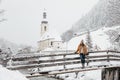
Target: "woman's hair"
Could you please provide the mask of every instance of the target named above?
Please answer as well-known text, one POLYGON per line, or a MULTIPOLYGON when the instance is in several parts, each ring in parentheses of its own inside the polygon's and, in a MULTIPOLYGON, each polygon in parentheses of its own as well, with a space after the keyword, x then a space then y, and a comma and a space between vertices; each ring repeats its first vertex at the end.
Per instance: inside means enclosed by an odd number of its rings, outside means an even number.
POLYGON ((80 46, 84 46, 86 45, 82 42, 81 41, 80 46))

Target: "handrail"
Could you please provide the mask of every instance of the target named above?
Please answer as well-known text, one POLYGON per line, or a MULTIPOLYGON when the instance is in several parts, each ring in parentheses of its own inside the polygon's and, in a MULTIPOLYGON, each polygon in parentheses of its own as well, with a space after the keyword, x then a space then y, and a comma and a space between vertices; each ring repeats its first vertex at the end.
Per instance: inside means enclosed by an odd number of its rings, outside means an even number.
MULTIPOLYGON (((64 56, 69 55, 76 55, 73 53, 63 53, 59 54, 47 55, 36 54, 32 56, 28 56, 18 57, 13 56, 12 59, 13 60, 15 61, 16 60, 20 61, 18 60, 24 60, 32 58, 36 58, 45 57, 57 56, 61 56, 66 55, 64 56)), ((111 52, 120 53, 120 51, 107 50, 104 50, 100 51, 92 51, 88 53, 100 53, 103 52, 101 53, 106 52, 111 52)))
MULTIPOLYGON (((75 60, 79 60, 81 58, 79 57, 71 57, 73 58, 68 58, 62 59, 64 58, 50 60, 31 60, 26 62, 24 61, 19 61, 19 63, 18 62, 16 63, 13 62, 13 65, 21 65, 27 64, 31 64, 35 63, 33 64, 37 63, 35 64, 46 63, 53 62, 66 61, 75 60), (26 63, 23 63, 24 62, 26 63), (17 63, 18 63, 18 64, 17 64, 17 63)), ((89 59, 93 58, 91 59, 97 58, 101 58, 109 56, 107 55, 98 55, 94 56, 88 56, 89 59)), ((112 55, 108 55, 112 57, 114 56, 112 55)), ((117 57, 118 57, 118 56, 117 55, 117 57)), ((119 57, 120 57, 120 56, 119 55, 119 57)))
MULTIPOLYGON (((72 61, 70 62, 63 62, 50 64, 37 64, 27 65, 15 66, 11 67, 7 67, 8 69, 15 70, 25 69, 30 68, 35 68, 40 67, 41 68, 46 67, 59 66, 68 65, 81 63, 81 61, 73 61, 75 62, 72 61)), ((107 61, 107 59, 90 59, 89 62, 96 62, 107 61)), ((120 60, 119 58, 118 60, 120 60)), ((112 60, 113 60, 113 59, 112 58, 112 60)), ((86 61, 86 63, 87 63, 87 62, 86 61)))

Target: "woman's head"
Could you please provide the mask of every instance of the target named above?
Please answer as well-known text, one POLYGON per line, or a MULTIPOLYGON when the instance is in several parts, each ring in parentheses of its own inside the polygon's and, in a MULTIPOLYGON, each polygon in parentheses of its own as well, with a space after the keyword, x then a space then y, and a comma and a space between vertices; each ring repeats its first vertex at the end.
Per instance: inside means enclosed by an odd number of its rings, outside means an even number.
POLYGON ((83 46, 84 46, 84 42, 85 41, 81 40, 80 45, 83 46))

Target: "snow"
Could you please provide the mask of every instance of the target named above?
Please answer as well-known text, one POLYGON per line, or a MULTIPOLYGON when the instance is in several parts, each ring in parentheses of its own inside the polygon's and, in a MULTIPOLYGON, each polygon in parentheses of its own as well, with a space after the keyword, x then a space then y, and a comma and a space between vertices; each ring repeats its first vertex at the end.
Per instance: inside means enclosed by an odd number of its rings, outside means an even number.
MULTIPOLYGON (((104 32, 111 30, 115 30, 120 27, 120 26, 117 26, 113 27, 103 27, 96 31, 94 31, 90 33, 92 41, 93 46, 97 45, 98 46, 100 50, 105 50, 110 49, 108 48, 112 45, 111 44, 109 40, 109 36, 104 32)), ((78 75, 77 79, 75 76, 77 75, 74 73, 70 73, 66 74, 58 75, 60 77, 65 79, 63 80, 101 80, 101 70, 93 70, 95 71, 91 71, 79 72, 78 75)), ((68 50, 76 50, 81 40, 84 40, 85 42, 86 34, 83 34, 85 35, 75 37, 70 40, 70 41, 66 43, 68 45, 66 45, 68 50)), ((114 65, 116 64, 120 64, 116 62, 108 62, 104 61, 102 62, 90 63, 89 66, 92 65, 101 65, 105 64, 106 65, 110 65, 114 63, 114 65)), ((80 66, 78 65, 68 65, 70 66, 66 66, 70 68, 71 67, 80 66)), ((107 54, 105 53, 101 53, 103 54, 98 53, 100 54, 89 54, 92 55, 98 55, 107 54)))
POLYGON ((93 44, 97 44, 102 50, 105 50, 109 48, 110 44, 109 40, 108 42, 108 37, 105 33, 106 29, 102 28, 96 31, 91 33, 93 42, 93 44))
MULTIPOLYGON (((111 30, 119 28, 119 26, 115 26, 117 27, 113 27, 109 28, 103 27, 100 29, 96 31, 92 32, 91 31, 91 36, 93 45, 98 45, 102 51, 103 50, 109 49, 109 48, 111 45, 109 41, 108 36, 105 32, 109 30, 111 30)), ((56 75, 59 76, 61 78, 63 78, 65 80, 101 80, 101 70, 95 70, 91 71, 79 72, 77 78, 75 73, 70 73, 56 75)), ((67 47, 65 47, 69 50, 76 50, 78 45, 82 39, 83 40, 85 41, 86 35, 86 34, 84 35, 75 37, 68 42, 66 44, 67 47)), ((108 62, 104 61, 102 62, 98 62, 94 63, 94 61, 92 64, 92 61, 89 65, 89 66, 94 65, 110 65, 114 63, 114 65, 118 64, 120 63, 114 62, 108 62)), ((54 66, 56 67, 47 68, 49 67, 44 68, 40 68, 40 71, 47 71, 54 70, 63 69, 63 66, 54 66)), ((58 58, 62 58, 60 57, 42 57, 44 58, 39 58, 39 60, 47 60, 51 59, 49 60, 53 59, 53 60, 58 58)), ((48 55, 47 51, 48 52, 51 51, 49 54, 55 54, 57 53, 52 52, 53 51, 55 50, 51 48, 46 48, 43 52, 46 52, 48 55)), ((82 65, 80 64, 76 64, 72 65, 67 65, 66 67, 68 68, 72 68, 79 67, 82 65)), ((102 55, 107 53, 97 53, 95 54, 91 54, 88 56, 97 55, 102 55)), ((68 55, 67 57, 66 55, 66 59, 68 56, 68 58, 78 56, 80 55, 76 55, 72 56, 68 55)), ((19 80, 24 80, 26 79, 18 78, 20 79, 17 79, 17 80, 21 79, 19 80)), ((6 79, 1 79, 1 78, 0 76, 0 80, 8 80, 6 79)), ((33 70, 37 71, 37 68, 36 68, 33 70)), ((20 72, 14 71, 17 73, 18 73, 20 72)), ((1 69, 0 72, 3 72, 1 69)), ((9 73, 5 73, 6 75, 9 73)), ((42 51, 41 53, 39 54, 42 54, 42 51)), ((13 79, 11 80, 16 80, 14 79, 13 79)), ((55 63, 54 61, 53 63, 55 63)), ((20 76, 19 74, 18 76, 20 76)))
POLYGON ((43 40, 50 39, 54 39, 56 41, 61 41, 61 39, 58 32, 56 30, 52 29, 53 30, 50 30, 44 33, 40 39, 40 41, 43 40))
POLYGON ((59 78, 64 78, 64 80, 101 80, 101 70, 94 70, 94 71, 80 72, 79 71, 77 78, 75 73, 70 73, 58 75, 61 77, 59 78), (96 74, 97 74, 97 75, 96 76, 96 74))
MULTIPOLYGON (((116 27, 109 28, 103 27, 96 31, 90 33, 92 40, 93 48, 96 44, 101 50, 104 50, 109 49, 109 48, 111 45, 108 38, 110 37, 105 33, 105 32, 111 29, 115 29, 119 27, 120 26, 116 26, 116 27)), ((81 40, 84 40, 85 42, 86 34, 83 34, 85 35, 75 37, 69 41, 67 46, 69 47, 67 47, 68 49, 69 50, 76 50, 81 40)))
POLYGON ((0 65, 0 80, 28 80, 28 79, 24 77, 26 76, 23 76, 20 72, 16 71, 11 71, 5 68, 0 65))
POLYGON ((47 48, 42 51, 54 51, 54 49, 52 48, 47 48))

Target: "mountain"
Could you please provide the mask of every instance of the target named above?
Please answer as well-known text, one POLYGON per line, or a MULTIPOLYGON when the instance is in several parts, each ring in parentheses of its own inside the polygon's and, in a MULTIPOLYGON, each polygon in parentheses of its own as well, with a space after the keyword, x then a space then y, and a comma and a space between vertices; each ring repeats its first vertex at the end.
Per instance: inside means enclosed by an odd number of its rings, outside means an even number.
POLYGON ((74 38, 74 34, 78 33, 80 34, 85 32, 89 30, 90 31, 96 30, 100 28, 105 26, 106 27, 112 27, 120 25, 120 1, 118 0, 99 0, 99 1, 88 13, 75 23, 72 27, 73 28, 71 28, 67 31, 61 35, 61 36, 63 40, 63 41, 69 41, 73 36, 74 38), (70 34, 73 34, 69 36, 65 36, 68 35, 70 34), (66 37, 70 39, 68 40, 68 39, 66 40, 66 37), (71 30, 71 33, 70 32, 71 30))
MULTIPOLYGON (((92 42, 94 52, 96 50, 106 50, 110 49, 115 50, 119 50, 120 48, 120 41, 119 43, 120 40, 120 36, 119 29, 120 31, 120 26, 117 26, 113 27, 103 27, 95 31, 91 32, 90 33, 91 40, 92 42), (118 38, 119 40, 117 40, 118 38)), ((79 35, 75 37, 70 40, 69 41, 67 46, 68 50, 76 50, 81 40, 84 40, 85 44, 86 42, 86 36, 88 35, 85 34, 80 36, 79 35)))

